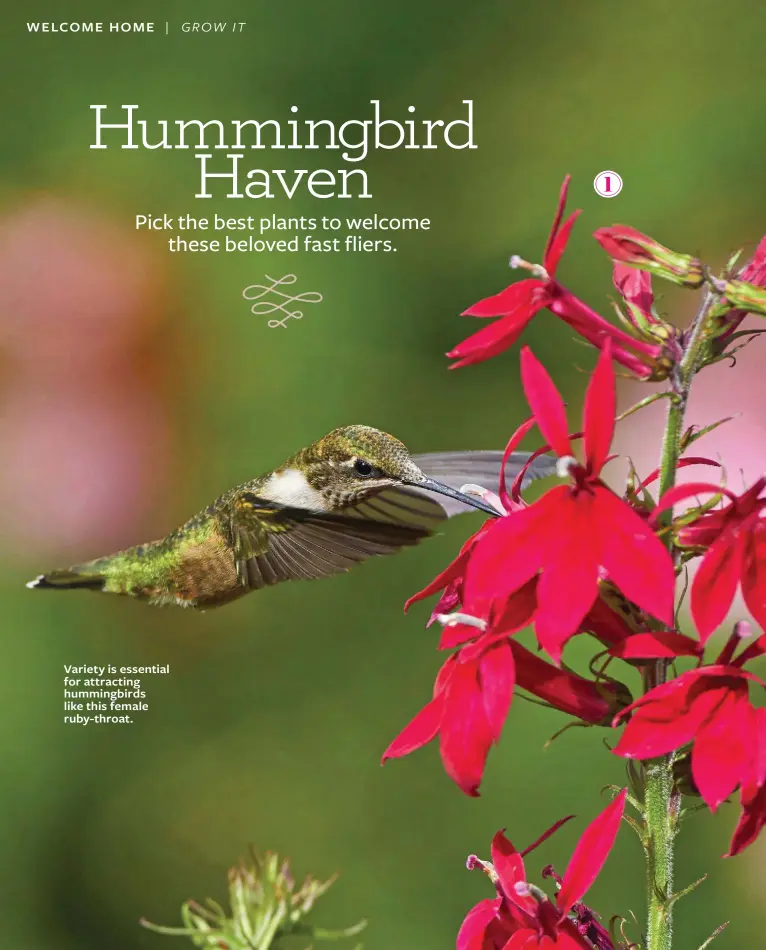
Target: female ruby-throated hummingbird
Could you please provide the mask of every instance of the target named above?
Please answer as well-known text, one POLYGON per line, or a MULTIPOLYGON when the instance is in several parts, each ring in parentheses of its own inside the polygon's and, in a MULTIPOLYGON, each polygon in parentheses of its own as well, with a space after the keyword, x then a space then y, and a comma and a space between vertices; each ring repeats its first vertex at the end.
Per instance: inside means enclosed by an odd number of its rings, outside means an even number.
MULTIPOLYGON (((412 456, 402 442, 379 430, 357 424, 337 429, 291 457, 279 468, 231 490, 167 537, 37 577, 27 587, 54 589, 82 588, 137 597, 155 605, 173 604, 204 609, 222 605, 250 591, 286 580, 315 578, 343 571, 371 556, 392 553, 431 534, 441 521, 472 507, 496 516, 497 511, 478 498, 461 493, 456 487, 469 483, 496 489, 503 452, 447 452, 412 456)), ((555 473, 555 459, 540 455, 529 468, 529 479, 555 473)), ((509 476, 517 474, 529 455, 511 454, 506 471, 509 476)))

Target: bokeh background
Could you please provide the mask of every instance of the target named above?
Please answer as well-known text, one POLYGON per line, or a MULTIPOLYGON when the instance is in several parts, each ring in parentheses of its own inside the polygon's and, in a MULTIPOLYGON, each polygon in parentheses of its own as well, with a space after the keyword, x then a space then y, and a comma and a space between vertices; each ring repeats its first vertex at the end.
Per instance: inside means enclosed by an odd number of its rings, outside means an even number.
MULTIPOLYGON (((189 3, 77 3, 66 8, 67 20, 156 20, 156 35, 29 35, 24 20, 62 20, 60 4, 33 3, 3 21, 0 62, 4 96, 0 157, 0 469, 2 691, 0 813, 4 945, 31 950, 113 950, 171 945, 136 925, 140 916, 172 924, 187 897, 225 897, 225 870, 252 844, 289 853, 297 871, 342 875, 318 916, 328 925, 371 919, 364 945, 372 950, 450 947, 466 909, 490 890, 482 875, 464 870, 467 853, 485 854, 498 826, 524 845, 565 813, 580 815, 528 863, 564 865, 582 825, 604 805, 598 790, 624 774, 596 731, 572 730, 543 752, 561 717, 518 700, 487 768, 481 801, 466 799, 444 775, 434 747, 380 769, 381 751, 428 696, 438 662, 424 604, 404 618, 401 604, 450 559, 477 519, 458 520, 428 544, 321 583, 286 585, 203 615, 104 597, 31 593, 22 585, 37 572, 163 534, 223 490, 264 470, 337 425, 360 421, 390 430, 418 451, 502 446, 523 413, 515 353, 451 374, 442 353, 476 327, 458 312, 507 283, 510 252, 539 261, 563 174, 572 173, 571 206, 584 208, 560 273, 565 283, 604 312, 612 292, 609 262, 589 236, 597 226, 624 221, 718 265, 739 245, 752 249, 766 227, 766 81, 762 51, 766 11, 759 3, 521 3, 448 1, 189 3), (366 163, 374 200, 194 201, 198 168, 189 151, 93 151, 93 103, 138 103, 144 119, 286 117, 292 103, 313 118, 367 118, 373 97, 395 116, 414 103, 420 117, 456 117, 462 99, 474 99, 477 150, 373 153, 366 163), (398 236, 395 255, 170 255, 162 235, 133 230, 134 214, 381 214, 431 217, 432 231, 398 236), (150 710, 132 726, 63 726, 63 665, 171 663, 171 676, 146 679, 150 710), (240 297, 244 286, 287 271, 326 299, 286 329, 269 329, 240 297), (242 34, 194 35, 179 28, 191 20, 248 21, 242 34), (625 190, 611 203, 594 195, 592 178, 604 168, 620 172, 625 190)), ((679 843, 678 885, 710 874, 699 893, 678 905, 679 947, 697 947, 724 919, 734 921, 720 945, 737 946, 765 924, 762 844, 732 862, 719 860, 735 821, 734 806, 690 819, 679 843)), ((707 452, 724 454, 733 480, 761 471, 764 441, 762 343, 743 352, 737 367, 715 366, 697 386, 690 421, 743 414, 708 440, 707 452)), ((567 328, 543 313, 524 337, 554 373, 576 416, 592 352, 574 343, 567 328)), ((640 845, 626 832, 591 900, 599 911, 644 917, 640 845)), ((647 472, 657 456, 661 409, 621 428, 617 444, 647 472)), ((668 292, 659 306, 681 322, 693 312, 693 294, 668 292)), ((646 390, 626 382, 623 403, 646 390)))

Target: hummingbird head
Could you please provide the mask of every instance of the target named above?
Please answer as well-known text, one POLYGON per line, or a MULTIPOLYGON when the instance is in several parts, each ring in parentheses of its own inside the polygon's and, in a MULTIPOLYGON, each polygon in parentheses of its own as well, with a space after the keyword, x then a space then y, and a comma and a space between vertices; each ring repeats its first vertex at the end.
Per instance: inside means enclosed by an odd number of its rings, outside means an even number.
MULTIPOLYGON (((310 507, 318 506, 330 511, 352 506, 388 488, 405 485, 416 487, 445 495, 493 515, 498 513, 478 498, 468 496, 426 475, 413 460, 407 448, 401 441, 378 429, 361 425, 353 425, 336 429, 295 456, 276 476, 297 483, 297 477, 289 474, 297 469, 303 476, 316 500, 310 507)), ((268 497, 275 497, 272 490, 268 497)))

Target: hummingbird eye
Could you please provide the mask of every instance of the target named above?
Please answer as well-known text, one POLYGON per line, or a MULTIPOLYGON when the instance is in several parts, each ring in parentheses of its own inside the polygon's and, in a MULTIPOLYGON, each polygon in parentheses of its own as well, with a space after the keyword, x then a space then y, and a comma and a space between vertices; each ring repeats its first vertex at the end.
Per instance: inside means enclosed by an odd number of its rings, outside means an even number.
POLYGON ((379 473, 377 469, 374 468, 371 463, 361 458, 357 458, 354 462, 354 469, 357 474, 364 477, 369 477, 379 473))

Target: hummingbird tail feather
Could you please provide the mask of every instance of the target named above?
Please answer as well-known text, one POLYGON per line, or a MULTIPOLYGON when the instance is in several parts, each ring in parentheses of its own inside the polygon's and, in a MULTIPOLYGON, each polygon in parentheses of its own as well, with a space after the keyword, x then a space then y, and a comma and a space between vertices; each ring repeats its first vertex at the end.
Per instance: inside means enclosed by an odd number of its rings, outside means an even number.
POLYGON ((49 573, 40 575, 35 579, 27 583, 27 587, 33 589, 41 588, 46 589, 85 589, 102 590, 106 579, 103 575, 81 573, 73 569, 54 570, 49 573))

